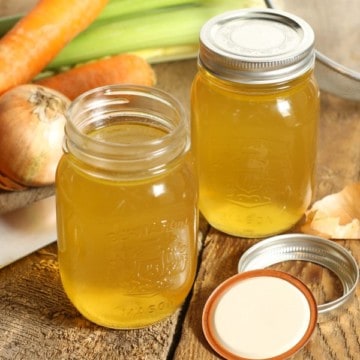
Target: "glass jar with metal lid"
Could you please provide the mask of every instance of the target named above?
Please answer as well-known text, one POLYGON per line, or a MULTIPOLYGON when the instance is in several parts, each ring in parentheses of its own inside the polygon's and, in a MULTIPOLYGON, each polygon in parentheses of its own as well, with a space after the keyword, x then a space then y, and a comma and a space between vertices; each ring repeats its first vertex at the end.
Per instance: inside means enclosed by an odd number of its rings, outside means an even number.
POLYGON ((192 125, 192 145, 196 160, 200 189, 200 210, 211 225, 220 230, 233 235, 245 237, 262 237, 284 231, 294 225, 302 216, 312 199, 316 155, 317 129, 319 113, 319 91, 313 74, 314 62, 314 34, 310 26, 300 18, 284 12, 265 9, 244 9, 225 13, 211 19, 201 28, 198 72, 193 82, 191 99, 192 125))

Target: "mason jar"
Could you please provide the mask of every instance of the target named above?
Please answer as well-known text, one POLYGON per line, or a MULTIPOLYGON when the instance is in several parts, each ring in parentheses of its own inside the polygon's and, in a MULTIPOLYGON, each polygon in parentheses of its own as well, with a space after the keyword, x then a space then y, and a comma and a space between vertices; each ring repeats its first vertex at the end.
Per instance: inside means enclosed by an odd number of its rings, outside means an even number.
POLYGON ((299 221, 312 200, 315 170, 319 111, 319 91, 314 76, 314 33, 308 24, 296 16, 280 11, 265 9, 247 9, 228 12, 210 19, 201 29, 198 71, 193 82, 191 99, 192 125, 192 145, 197 165, 199 180, 199 204, 200 210, 209 223, 218 230, 240 237, 263 237, 287 230, 299 221))
POLYGON ((171 96, 154 88, 126 85, 114 85, 94 89, 80 96, 73 102, 68 111, 65 131, 64 154, 59 163, 56 178, 56 187, 59 269, 64 290, 75 307, 88 319, 97 324, 112 328, 124 329, 142 327, 158 321, 173 313, 183 302, 193 284, 197 260, 197 237, 198 221, 197 198, 197 181, 190 151, 189 125, 182 106, 171 96))

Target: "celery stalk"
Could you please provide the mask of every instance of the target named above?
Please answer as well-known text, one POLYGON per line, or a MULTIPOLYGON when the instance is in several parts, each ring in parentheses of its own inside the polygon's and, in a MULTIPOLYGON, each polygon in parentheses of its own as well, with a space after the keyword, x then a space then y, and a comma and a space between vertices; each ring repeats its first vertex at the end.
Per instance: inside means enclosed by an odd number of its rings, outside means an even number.
POLYGON ((139 15, 133 18, 127 18, 107 23, 89 28, 69 43, 51 63, 47 68, 57 68, 84 62, 94 59, 110 55, 149 48, 186 45, 197 41, 199 25, 208 17, 198 8, 186 8, 139 15))
MULTIPOLYGON (((148 11, 162 8, 172 6, 177 6, 197 3, 198 1, 196 0, 131 0, 110 0, 109 2, 95 21, 96 23, 107 20, 115 17, 119 18, 123 16, 128 16, 136 14, 140 12, 148 11)), ((14 15, 8 16, 0 18, 0 37, 10 30, 25 14, 18 14, 14 15)))
POLYGON ((71 41, 49 65, 46 69, 56 69, 66 66, 70 66, 106 56, 127 52, 134 52, 148 49, 165 48, 188 47, 198 43, 199 32, 201 27, 209 18, 227 10, 250 6, 262 5, 262 1, 252 0, 199 0, 183 6, 170 6, 147 12, 139 11, 136 16, 108 18, 108 21, 97 21, 71 41))
POLYGON ((110 0, 106 7, 103 10, 96 20, 97 22, 109 19, 109 18, 118 17, 126 15, 126 16, 139 13, 140 12, 145 12, 156 9, 160 9, 165 7, 174 6, 193 4, 199 1, 194 0, 133 0, 110 0))
POLYGON ((132 53, 142 57, 148 61, 148 62, 153 64, 168 61, 172 61, 182 59, 187 59, 196 57, 198 50, 198 44, 188 44, 190 45, 173 46, 153 48, 148 48, 140 50, 136 50, 131 52, 132 53))
MULTIPOLYGON (((197 51, 199 32, 202 25, 211 17, 228 10, 246 7, 264 7, 264 0, 110 0, 108 4, 92 25, 69 43, 46 68, 43 73, 56 71, 73 66, 77 64, 111 55, 127 52, 137 53, 149 60, 149 62, 157 62, 172 59, 188 58, 195 55, 197 51)), ((0 36, 6 33, 23 15, 21 14, 0 19, 0 36)))

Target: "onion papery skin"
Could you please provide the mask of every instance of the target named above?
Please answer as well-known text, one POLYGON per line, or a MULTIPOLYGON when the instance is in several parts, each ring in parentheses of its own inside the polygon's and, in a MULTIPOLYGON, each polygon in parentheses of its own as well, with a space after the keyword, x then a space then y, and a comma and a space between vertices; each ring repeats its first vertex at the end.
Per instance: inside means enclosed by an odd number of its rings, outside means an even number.
POLYGON ((48 185, 54 183, 57 165, 63 152, 62 147, 66 117, 66 111, 71 102, 66 96, 54 90, 35 84, 25 84, 12 88, 0 97, 0 173, 5 177, 24 187, 31 187, 48 185))

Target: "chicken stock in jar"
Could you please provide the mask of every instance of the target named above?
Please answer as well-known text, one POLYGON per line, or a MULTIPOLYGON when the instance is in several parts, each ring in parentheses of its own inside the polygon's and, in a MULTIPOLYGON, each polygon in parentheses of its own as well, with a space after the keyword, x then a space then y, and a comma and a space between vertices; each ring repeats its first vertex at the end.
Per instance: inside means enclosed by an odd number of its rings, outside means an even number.
POLYGON ((299 221, 312 200, 316 154, 317 132, 319 113, 319 90, 313 73, 314 61, 314 35, 310 26, 299 18, 281 11, 258 9, 227 12, 208 21, 201 30, 198 69, 192 88, 192 146, 199 178, 199 207, 208 222, 217 229, 232 235, 247 237, 263 237, 287 230, 299 221))
POLYGON ((106 327, 122 329, 143 327, 167 317, 181 305, 192 286, 196 270, 198 217, 197 202, 197 184, 192 157, 189 151, 190 143, 188 124, 183 108, 174 98, 155 88, 113 85, 92 90, 78 97, 69 108, 65 132, 64 154, 57 168, 56 186, 59 264, 62 283, 66 293, 77 309, 89 320, 106 327))

